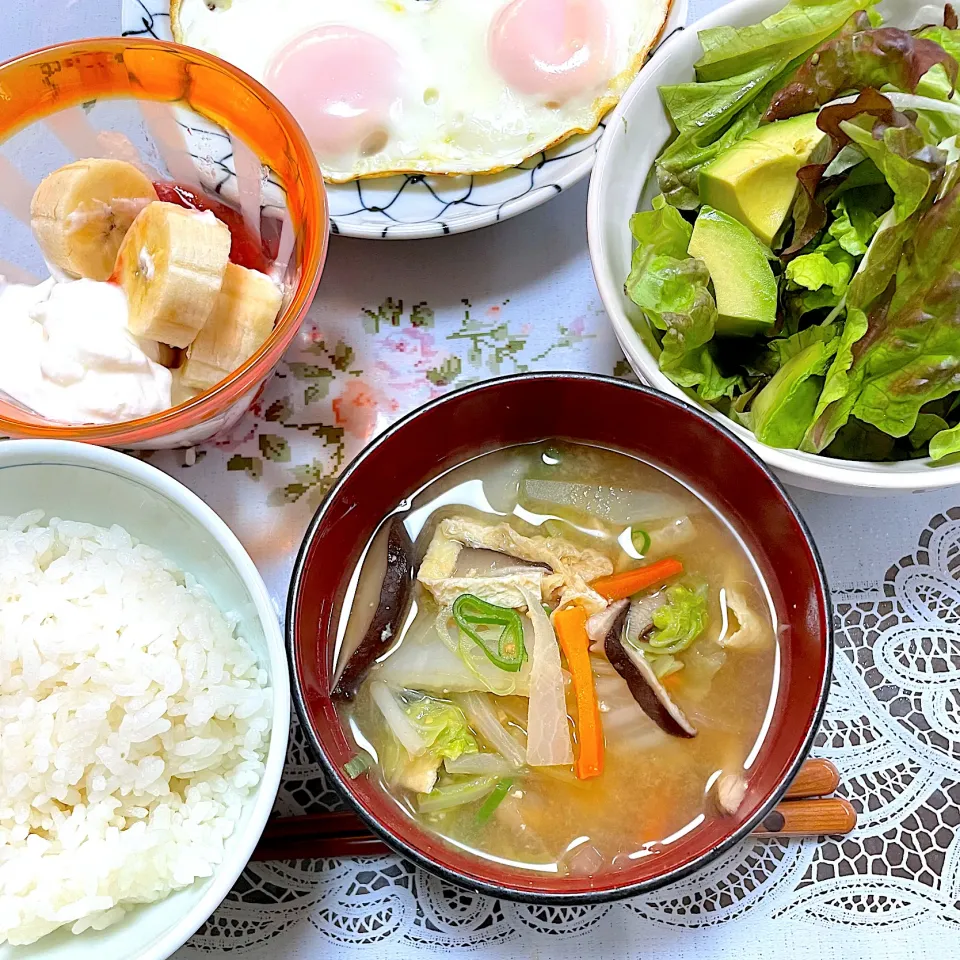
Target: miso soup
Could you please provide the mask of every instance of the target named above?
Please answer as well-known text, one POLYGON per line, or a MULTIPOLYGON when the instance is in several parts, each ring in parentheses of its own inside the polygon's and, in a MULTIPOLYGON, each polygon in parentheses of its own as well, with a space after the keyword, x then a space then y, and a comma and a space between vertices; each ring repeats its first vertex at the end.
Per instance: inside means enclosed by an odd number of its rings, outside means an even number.
POLYGON ((743 797, 753 759, 772 711, 777 677, 777 630, 770 598, 750 555, 728 524, 689 488, 650 465, 618 452, 554 441, 506 449, 476 458, 435 480, 383 521, 354 573, 340 623, 334 695, 342 721, 357 746, 346 774, 373 778, 422 827, 479 856, 550 873, 599 875, 649 855, 711 818, 734 815, 743 797))

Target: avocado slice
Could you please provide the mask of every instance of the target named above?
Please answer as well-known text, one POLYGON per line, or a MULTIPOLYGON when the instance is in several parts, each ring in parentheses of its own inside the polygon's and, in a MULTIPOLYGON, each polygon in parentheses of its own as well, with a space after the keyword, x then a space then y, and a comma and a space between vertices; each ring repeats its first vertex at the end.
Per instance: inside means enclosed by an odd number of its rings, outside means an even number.
POLYGON ((816 125, 817 113, 811 113, 763 125, 737 142, 700 171, 699 192, 703 202, 729 214, 751 229, 762 242, 769 246, 789 213, 798 187, 796 175, 825 135, 816 125))
POLYGON ((718 312, 716 331, 718 335, 752 335, 773 326, 776 320, 777 286, 766 252, 757 239, 748 229, 732 217, 711 207, 703 206, 695 223, 688 247, 689 255, 705 262, 713 283, 718 312))

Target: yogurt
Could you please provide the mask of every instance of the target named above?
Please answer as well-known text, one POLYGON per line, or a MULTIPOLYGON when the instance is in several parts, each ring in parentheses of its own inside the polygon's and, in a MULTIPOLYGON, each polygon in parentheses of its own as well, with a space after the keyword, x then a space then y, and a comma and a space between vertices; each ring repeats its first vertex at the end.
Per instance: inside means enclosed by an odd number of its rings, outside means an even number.
POLYGON ((0 277, 0 390, 46 419, 73 424, 106 424, 126 421, 158 413, 171 407, 172 376, 169 370, 150 358, 127 328, 128 307, 124 292, 114 284, 83 279, 60 282, 52 278, 37 285, 5 284, 0 277))

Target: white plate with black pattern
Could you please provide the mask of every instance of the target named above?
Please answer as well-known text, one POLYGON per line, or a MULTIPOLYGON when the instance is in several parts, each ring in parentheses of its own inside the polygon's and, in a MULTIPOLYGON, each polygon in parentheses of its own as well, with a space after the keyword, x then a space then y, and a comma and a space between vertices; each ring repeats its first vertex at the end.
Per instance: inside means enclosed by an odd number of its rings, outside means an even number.
MULTIPOLYGON (((576 136, 551 149, 531 157, 521 165, 492 176, 445 176, 407 175, 359 180, 343 184, 326 184, 333 232, 347 236, 378 239, 416 239, 471 231, 504 220, 538 206, 581 180, 593 167, 598 143, 605 127, 603 122, 591 134, 576 136)), ((122 0, 122 31, 124 36, 148 36, 172 41, 168 0, 122 0)), ((674 0, 661 40, 686 25, 688 0, 674 0)))

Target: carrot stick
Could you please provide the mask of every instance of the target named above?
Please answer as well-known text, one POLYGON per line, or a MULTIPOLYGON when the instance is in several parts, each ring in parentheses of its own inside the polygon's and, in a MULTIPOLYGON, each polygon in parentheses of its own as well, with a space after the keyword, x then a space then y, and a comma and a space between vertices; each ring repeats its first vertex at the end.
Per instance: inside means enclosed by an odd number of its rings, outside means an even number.
POLYGON ((677 558, 667 558, 632 570, 599 578, 589 585, 604 598, 613 601, 628 597, 642 590, 661 583, 674 576, 683 572, 683 564, 677 558))
POLYGON ((587 613, 579 606, 556 611, 553 616, 553 623, 572 678, 573 689, 577 705, 577 736, 580 748, 574 769, 579 780, 598 776, 603 773, 604 743, 588 648, 590 641, 586 629, 587 613))

